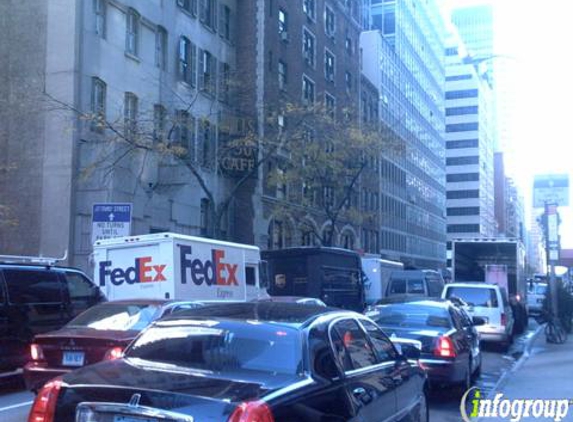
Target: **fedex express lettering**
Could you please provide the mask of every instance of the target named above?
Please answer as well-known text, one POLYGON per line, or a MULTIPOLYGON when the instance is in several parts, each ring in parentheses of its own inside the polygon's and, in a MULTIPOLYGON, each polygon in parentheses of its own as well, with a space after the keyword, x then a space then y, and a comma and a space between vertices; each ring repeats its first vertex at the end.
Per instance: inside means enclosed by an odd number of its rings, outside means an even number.
POLYGON ((128 284, 143 283, 167 281, 163 273, 167 265, 150 265, 152 258, 148 256, 146 257, 135 258, 135 265, 126 269, 118 268, 109 269, 112 267, 112 261, 102 261, 99 265, 99 286, 105 286, 106 277, 109 276, 112 284, 118 286, 125 282, 128 284))
POLYGON ((191 279, 196 285, 200 285, 204 282, 208 285, 221 285, 228 286, 233 285, 238 286, 237 276, 238 264, 231 264, 223 262, 225 257, 225 250, 213 249, 211 252, 211 260, 202 261, 198 258, 191 260, 192 251, 192 247, 187 245, 178 245, 180 249, 181 283, 186 284, 188 280, 188 275, 190 274, 191 279))

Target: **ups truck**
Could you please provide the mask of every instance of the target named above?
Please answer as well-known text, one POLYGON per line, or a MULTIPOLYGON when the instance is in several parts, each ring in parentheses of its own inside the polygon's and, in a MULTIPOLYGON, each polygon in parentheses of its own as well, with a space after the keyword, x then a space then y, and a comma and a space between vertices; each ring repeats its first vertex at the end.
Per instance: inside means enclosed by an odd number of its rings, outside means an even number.
POLYGON ((340 248, 324 247, 297 247, 277 250, 262 251, 262 259, 268 263, 269 285, 268 291, 271 296, 300 296, 317 298, 330 306, 363 312, 365 304, 363 275, 360 255, 353 251, 340 248))
POLYGON ((519 240, 502 238, 478 238, 474 239, 457 239, 452 241, 452 276, 454 282, 483 282, 497 284, 507 292, 515 319, 515 333, 522 333, 527 326, 528 319, 527 308, 527 284, 525 274, 525 253, 523 244, 519 240))

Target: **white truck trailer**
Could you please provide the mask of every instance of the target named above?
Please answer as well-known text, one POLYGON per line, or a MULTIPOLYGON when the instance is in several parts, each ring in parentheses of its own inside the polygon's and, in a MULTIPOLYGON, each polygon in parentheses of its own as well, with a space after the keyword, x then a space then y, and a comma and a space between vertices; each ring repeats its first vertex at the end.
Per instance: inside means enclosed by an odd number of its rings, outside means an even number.
POLYGON ((172 233, 160 233, 145 235, 124 237, 97 241, 94 245, 94 279, 96 283, 109 300, 141 298, 147 298, 210 301, 246 301, 268 296, 262 278, 260 251, 256 246, 226 242, 203 238, 172 233))

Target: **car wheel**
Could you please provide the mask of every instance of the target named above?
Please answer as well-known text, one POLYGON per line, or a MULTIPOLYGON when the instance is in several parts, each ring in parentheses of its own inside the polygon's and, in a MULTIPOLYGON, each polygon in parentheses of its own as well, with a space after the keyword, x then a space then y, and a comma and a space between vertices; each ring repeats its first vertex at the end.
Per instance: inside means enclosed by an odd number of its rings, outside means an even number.
POLYGON ((418 411, 417 415, 416 422, 429 422, 429 409, 427 397, 426 392, 423 392, 420 401, 418 408, 418 411))

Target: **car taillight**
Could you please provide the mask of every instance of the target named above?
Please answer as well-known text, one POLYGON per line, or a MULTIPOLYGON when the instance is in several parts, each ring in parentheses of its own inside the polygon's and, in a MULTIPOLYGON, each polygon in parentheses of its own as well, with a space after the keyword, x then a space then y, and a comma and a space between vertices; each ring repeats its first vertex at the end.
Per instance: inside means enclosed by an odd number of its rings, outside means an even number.
POLYGON ((502 326, 506 326, 507 324, 507 317, 505 313, 502 313, 501 316, 501 324, 502 326))
POLYGON ((62 382, 60 378, 56 378, 45 384, 39 391, 34 401, 29 414, 28 422, 54 422, 55 416, 56 404, 59 392, 61 388, 62 382))
POLYGON ((254 401, 250 402, 243 402, 235 409, 228 420, 228 422, 274 422, 274 418, 269 407, 265 402, 259 401, 254 401))
POLYGON ((104 360, 113 360, 122 358, 123 354, 123 348, 121 347, 113 347, 107 351, 104 357, 104 360))
POLYGON ((32 360, 37 361, 43 360, 45 359, 43 353, 43 351, 40 345, 36 344, 31 344, 30 347, 30 351, 32 360))
POLYGON ((451 358, 456 357, 456 352, 452 340, 448 337, 440 337, 434 351, 434 355, 438 357, 447 357, 451 358))

